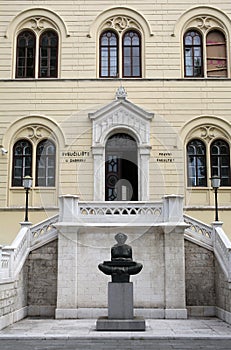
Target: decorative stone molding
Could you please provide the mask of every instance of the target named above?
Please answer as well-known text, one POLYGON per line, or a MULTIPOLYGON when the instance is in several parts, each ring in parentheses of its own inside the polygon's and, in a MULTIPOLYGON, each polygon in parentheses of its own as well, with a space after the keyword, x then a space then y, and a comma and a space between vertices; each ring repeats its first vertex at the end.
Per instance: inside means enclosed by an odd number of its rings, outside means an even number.
POLYGON ((217 28, 224 29, 224 26, 221 21, 220 21, 216 18, 209 16, 197 16, 187 23, 187 24, 184 29, 186 30, 189 28, 197 28, 205 32, 213 28, 219 29, 217 28))
POLYGON ((94 113, 89 113, 89 117, 93 123, 93 146, 105 146, 106 141, 109 135, 113 133, 114 130, 119 129, 126 129, 128 132, 133 134, 140 145, 149 145, 150 139, 150 122, 153 118, 154 114, 145 111, 136 105, 126 100, 126 93, 123 87, 120 87, 116 93, 116 100, 99 110, 94 113))
POLYGON ((212 124, 204 124, 206 125, 201 125, 194 129, 188 136, 187 140, 189 140, 193 138, 197 138, 202 139, 207 143, 209 144, 213 139, 218 138, 223 138, 228 139, 226 133, 220 128, 212 124))
POLYGON ((53 132, 47 128, 45 126, 36 124, 34 125, 32 125, 34 124, 26 126, 23 130, 22 128, 15 136, 15 140, 16 139, 24 137, 29 139, 34 143, 43 138, 47 138, 55 140, 55 138, 53 132))
POLYGON ((115 30, 119 33, 121 33, 128 29, 133 28, 137 29, 140 31, 142 30, 140 25, 133 19, 129 17, 125 16, 113 16, 105 21, 101 28, 102 29, 111 28, 115 30))
POLYGON ((29 18, 22 22, 20 26, 16 29, 19 31, 20 31, 23 29, 31 29, 37 33, 39 33, 44 30, 47 29, 53 29, 58 32, 58 28, 56 24, 48 18, 41 16, 35 16, 30 18, 29 18))
POLYGON ((195 6, 186 11, 180 16, 176 22, 174 27, 172 37, 178 37, 178 40, 181 40, 182 35, 187 29, 191 27, 193 28, 197 28, 203 31, 207 31, 214 27, 215 28, 219 28, 226 32, 227 36, 231 29, 231 22, 230 18, 226 13, 219 9, 215 7, 205 6, 195 6))
POLYGON ((5 148, 10 149, 13 144, 16 140, 20 138, 37 139, 41 139, 41 137, 48 138, 54 140, 61 149, 65 146, 65 140, 64 135, 62 131, 58 125, 49 118, 41 115, 32 115, 30 116, 22 117, 15 121, 5 133, 3 139, 3 143, 5 148))
POLYGON ((116 94, 116 99, 126 99, 127 95, 126 91, 125 91, 124 87, 121 86, 117 89, 116 94))
POLYGON ((69 37, 70 35, 67 27, 65 23, 61 17, 55 12, 45 8, 29 8, 17 14, 9 24, 6 30, 5 34, 5 38, 14 38, 17 31, 26 28, 30 28, 35 30, 41 30, 47 28, 52 28, 59 32, 62 37, 69 37))
POLYGON ((142 14, 135 10, 125 6, 121 7, 114 7, 103 12, 98 15, 93 22, 90 27, 87 37, 91 38, 95 35, 98 36, 99 32, 106 28, 112 28, 116 30, 120 33, 124 30, 128 28, 132 28, 137 29, 142 32, 146 36, 153 36, 153 33, 150 24, 142 14))
POLYGON ((215 134, 216 128, 213 126, 207 125, 200 127, 201 131, 201 137, 207 141, 209 141, 214 138, 215 138, 215 134))
POLYGON ((200 116, 194 118, 186 123, 183 127, 180 134, 181 134, 182 141, 186 143, 193 138, 197 138, 202 139, 208 143, 209 143, 216 138, 223 138, 229 141, 230 143, 231 139, 231 127, 229 122, 219 117, 213 116, 200 116))

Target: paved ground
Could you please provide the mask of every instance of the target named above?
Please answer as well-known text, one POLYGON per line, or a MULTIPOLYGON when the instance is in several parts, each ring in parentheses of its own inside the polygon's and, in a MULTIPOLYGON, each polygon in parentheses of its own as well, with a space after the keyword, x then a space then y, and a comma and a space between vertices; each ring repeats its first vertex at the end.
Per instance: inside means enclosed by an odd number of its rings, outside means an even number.
POLYGON ((216 318, 179 320, 146 320, 146 332, 97 332, 95 329, 96 320, 67 320, 37 319, 27 318, 8 327, 0 331, 0 350, 67 350, 171 350, 175 349, 184 350, 190 349, 221 350, 231 350, 231 325, 228 324, 216 318))

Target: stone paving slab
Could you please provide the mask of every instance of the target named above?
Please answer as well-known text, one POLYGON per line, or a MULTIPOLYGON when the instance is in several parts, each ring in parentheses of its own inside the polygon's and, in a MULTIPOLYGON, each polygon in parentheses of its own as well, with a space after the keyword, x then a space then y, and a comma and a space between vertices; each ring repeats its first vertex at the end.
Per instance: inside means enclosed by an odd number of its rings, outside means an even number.
POLYGON ((196 338, 213 339, 231 339, 231 325, 224 322, 217 318, 198 319, 176 320, 150 319, 146 320, 146 331, 142 332, 103 331, 96 331, 96 320, 92 319, 70 320, 38 319, 26 318, 0 331, 0 342, 4 339, 23 338, 50 339, 68 339, 72 338, 81 339, 99 339, 103 338, 134 339, 140 339, 159 338, 157 339, 166 338, 170 339, 181 338, 188 338, 192 339, 196 338))
POLYGON ((14 349, 21 350, 116 350, 190 350, 231 350, 231 325, 228 324, 216 318, 204 319, 172 320, 146 320, 147 328, 145 332, 100 332, 95 330, 96 320, 67 320, 35 319, 27 318, 12 325, 0 331, 0 350, 10 350, 14 349))

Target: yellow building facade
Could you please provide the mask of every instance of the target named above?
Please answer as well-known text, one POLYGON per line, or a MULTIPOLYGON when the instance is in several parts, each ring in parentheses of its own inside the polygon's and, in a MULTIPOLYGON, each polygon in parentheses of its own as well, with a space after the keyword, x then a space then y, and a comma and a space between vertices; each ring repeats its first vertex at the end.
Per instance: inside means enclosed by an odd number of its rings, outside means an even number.
POLYGON ((82 201, 111 201, 138 202, 160 201, 164 195, 184 195, 184 212, 208 224, 214 221, 214 194, 210 178, 217 175, 221 178, 221 185, 218 191, 219 219, 224 222, 224 229, 230 238, 231 182, 230 165, 231 117, 230 42, 231 26, 231 6, 229 0, 218 4, 211 0, 204 1, 203 5, 193 5, 189 2, 165 1, 90 1, 31 1, 21 2, 13 1, 0 1, 0 147, 0 192, 1 244, 10 244, 19 230, 19 222, 24 219, 25 193, 22 180, 28 174, 34 179, 29 195, 29 218, 32 223, 36 223, 58 212, 58 197, 65 194, 78 195, 82 201))

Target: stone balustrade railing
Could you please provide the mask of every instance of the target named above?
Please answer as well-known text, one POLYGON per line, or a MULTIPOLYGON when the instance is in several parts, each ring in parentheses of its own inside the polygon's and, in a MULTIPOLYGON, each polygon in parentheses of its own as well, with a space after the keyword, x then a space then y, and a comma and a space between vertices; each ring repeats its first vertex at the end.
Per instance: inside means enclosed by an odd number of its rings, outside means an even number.
POLYGON ((189 237, 204 244, 208 247, 209 245, 214 252, 223 270, 227 277, 229 282, 231 283, 231 242, 224 232, 222 228, 222 222, 215 222, 211 225, 205 224, 198 220, 196 220, 190 216, 184 215, 184 222, 190 225, 185 231, 185 236, 189 238, 189 237))
POLYGON ((190 237, 199 243, 203 243, 213 249, 223 269, 231 283, 231 243, 223 231, 221 223, 214 223, 213 226, 207 225, 186 215, 183 215, 182 205, 183 201, 182 197, 173 195, 164 197, 163 202, 80 202, 78 196, 67 195, 60 197, 60 213, 32 227, 30 223, 22 223, 20 231, 11 246, 0 246, 0 282, 5 282, 14 279, 22 267, 31 249, 34 249, 54 239, 57 235, 55 224, 59 222, 79 225, 84 224, 116 224, 120 223, 133 225, 139 223, 149 225, 175 225, 184 222, 190 226, 185 230, 186 237, 190 237))
POLYGON ((185 234, 190 237, 206 244, 212 247, 213 245, 213 227, 193 218, 189 216, 184 214, 183 216, 184 220, 184 222, 188 224, 190 226, 185 230, 185 234))
POLYGON ((58 220, 59 216, 57 215, 32 227, 30 223, 25 222, 21 223, 21 228, 17 236, 13 242, 11 246, 0 246, 0 282, 4 282, 9 281, 14 279, 20 271, 23 266, 28 255, 31 249, 37 247, 48 242, 55 236, 57 236, 57 231, 53 226, 58 220))
POLYGON ((220 222, 215 222, 213 223, 214 233, 214 243, 213 241, 214 252, 220 264, 228 279, 229 283, 231 283, 231 242, 228 238, 224 232, 222 228, 222 223, 220 222))
POLYGON ((79 202, 78 220, 86 222, 90 222, 92 221, 97 222, 112 223, 116 223, 120 222, 128 224, 137 221, 149 223, 155 223, 163 221, 163 202, 155 203, 129 202, 130 203, 118 202, 110 203, 110 205, 105 202, 79 202))
POLYGON ((88 202, 80 202, 78 196, 68 195, 60 196, 60 216, 59 218, 60 222, 79 223, 88 223, 92 222, 97 223, 117 223, 134 224, 134 222, 146 224, 165 223, 167 222, 176 223, 183 221, 183 200, 182 196, 170 195, 164 197, 163 201, 157 202, 140 202, 142 201, 132 202, 121 201, 115 202, 104 202, 100 201, 88 202))
POLYGON ((57 231, 55 227, 54 226, 59 220, 59 216, 58 214, 33 226, 30 230, 30 243, 31 247, 36 248, 42 244, 44 244, 44 240, 47 243, 55 237, 57 236, 57 231))

